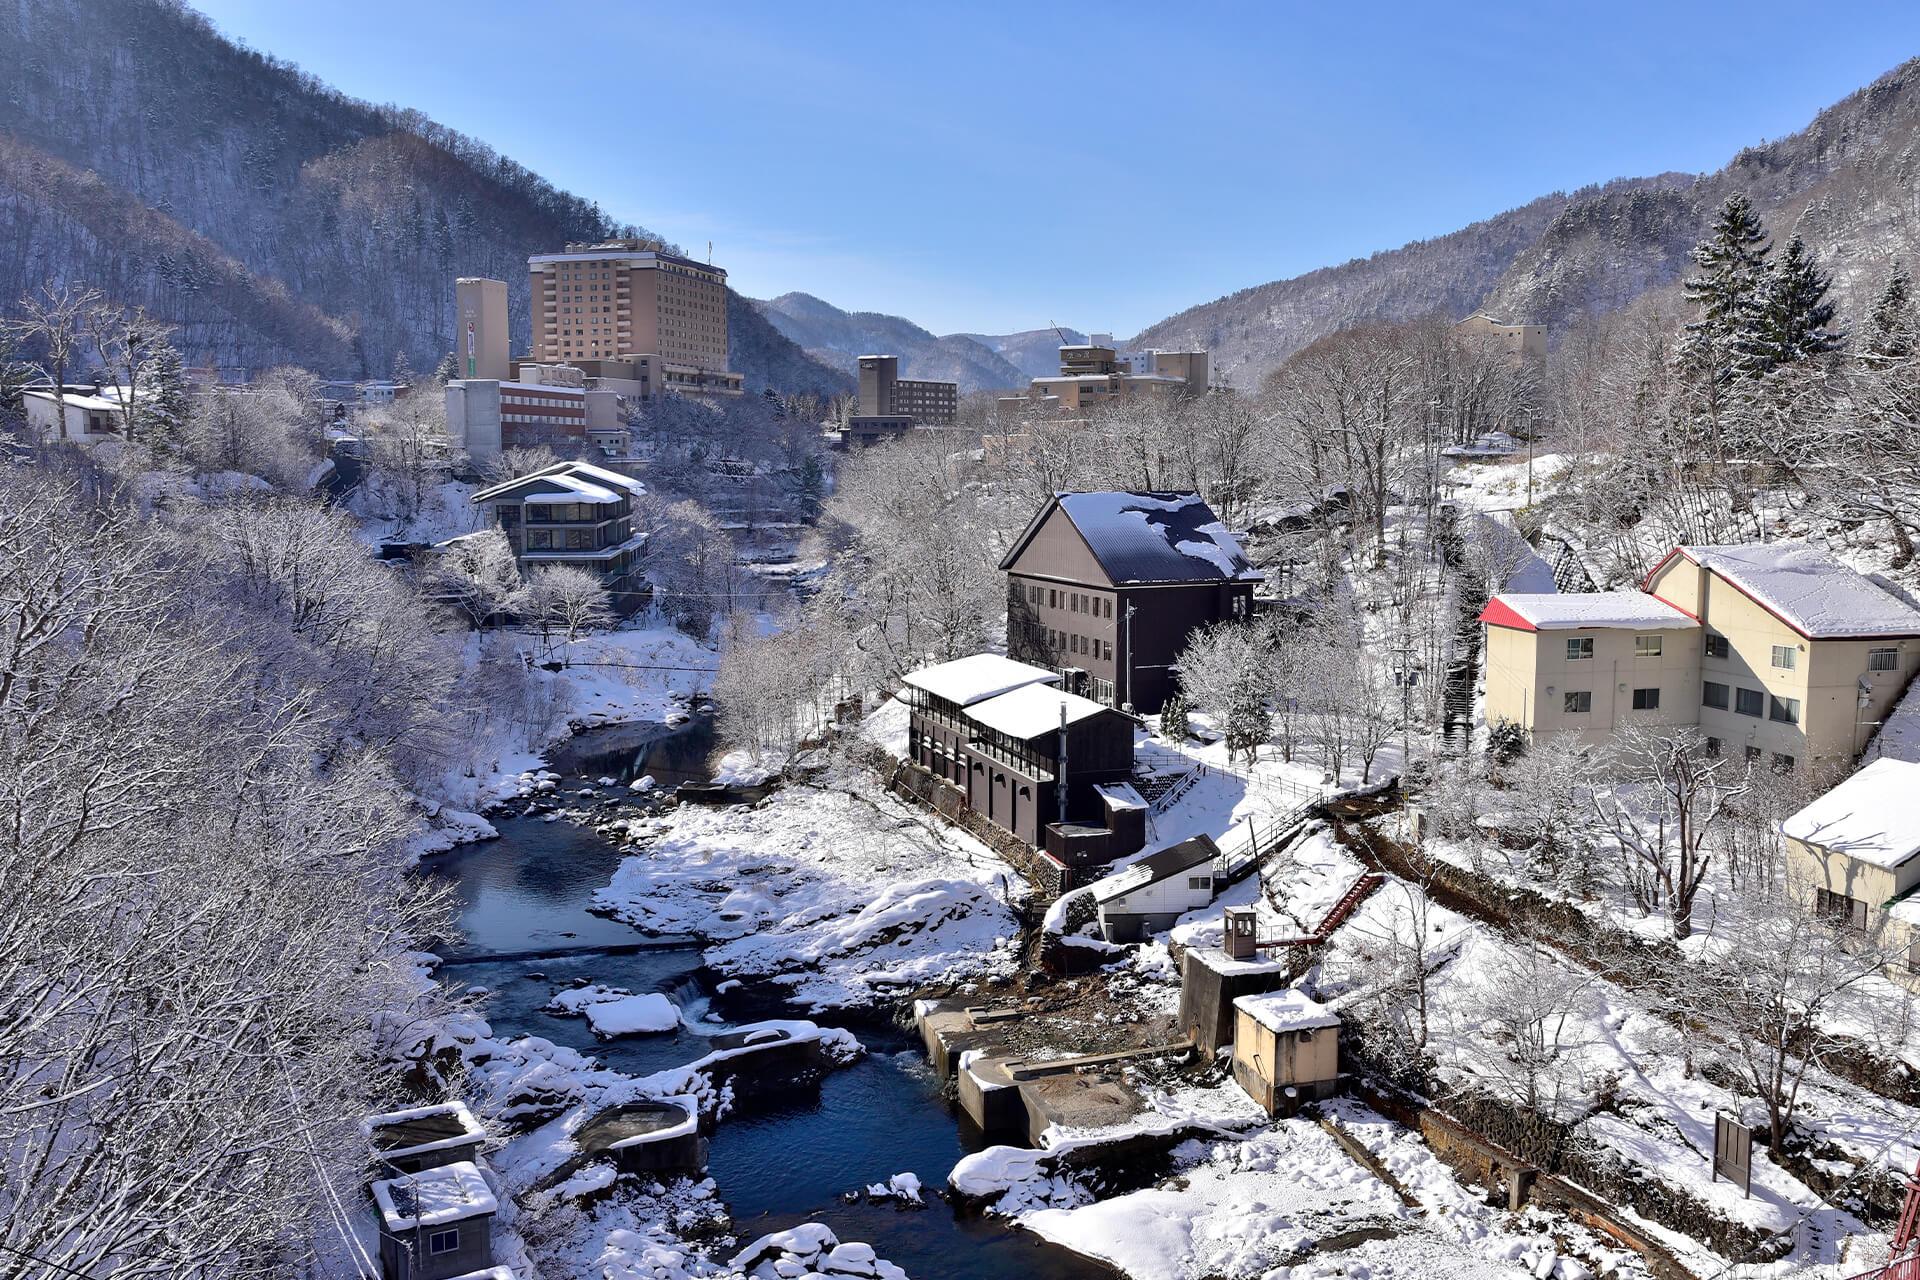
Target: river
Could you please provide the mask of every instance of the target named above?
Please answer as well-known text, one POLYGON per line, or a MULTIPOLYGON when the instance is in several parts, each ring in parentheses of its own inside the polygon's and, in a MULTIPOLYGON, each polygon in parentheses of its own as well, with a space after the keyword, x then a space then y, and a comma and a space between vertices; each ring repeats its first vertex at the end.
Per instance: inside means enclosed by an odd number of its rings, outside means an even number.
MULTIPOLYGON (((930 1189, 941 1187, 956 1160, 983 1144, 945 1100, 916 1041, 886 1018, 818 1019, 853 1030, 870 1052, 809 1090, 745 1098, 721 1121, 711 1139, 709 1171, 731 1211, 740 1241, 814 1220, 828 1225, 843 1241, 863 1241, 918 1280, 1112 1280, 1113 1271, 983 1216, 960 1217, 932 1193, 921 1211, 841 1197, 902 1172, 915 1172, 930 1189)), ((471 957, 646 942, 634 929, 590 912, 594 892, 609 882, 622 854, 596 831, 560 818, 518 817, 496 820, 501 837, 436 859, 428 873, 449 879, 460 898, 463 942, 443 972, 446 980, 488 990, 485 1014, 498 1035, 534 1034, 591 1054, 612 1068, 638 1075, 685 1063, 704 1054, 710 1035, 727 1028, 710 1017, 712 989, 696 948, 667 946, 618 955, 588 954, 495 962, 471 957), (577 977, 636 992, 666 991, 683 1010, 684 1024, 675 1033, 596 1041, 583 1019, 555 1017, 540 1007, 577 977)), ((579 734, 554 753, 551 765, 568 791, 606 776, 624 782, 649 774, 664 786, 702 779, 713 736, 710 718, 698 715, 682 726, 617 726, 579 734)))

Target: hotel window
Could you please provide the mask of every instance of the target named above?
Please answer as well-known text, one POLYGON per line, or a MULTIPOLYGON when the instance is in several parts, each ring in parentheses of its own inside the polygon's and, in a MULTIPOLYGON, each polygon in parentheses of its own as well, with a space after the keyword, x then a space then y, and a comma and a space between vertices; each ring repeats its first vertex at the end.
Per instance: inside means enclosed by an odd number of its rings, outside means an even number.
POLYGON ((1636 635, 1635 640, 1635 657, 1659 657, 1662 653, 1662 637, 1656 635, 1652 636, 1636 635))
POLYGON ((1632 709, 1637 710, 1651 710, 1658 709, 1660 705, 1660 690, 1657 686, 1650 688, 1637 688, 1632 691, 1632 709))
POLYGON ((1796 758, 1789 754, 1775 752, 1771 758, 1771 768, 1774 773, 1784 775, 1793 773, 1796 758))
POLYGON ((1871 672, 1889 672, 1898 670, 1898 650, 1893 648, 1874 648, 1868 650, 1867 670, 1871 672))
POLYGON ((1566 657, 1568 661, 1585 660, 1591 660, 1593 656, 1593 639, 1589 637, 1571 638, 1566 640, 1566 657))
POLYGON ((1722 683, 1708 681, 1703 683, 1702 704, 1710 708, 1727 709, 1729 705, 1729 686, 1722 683))
POLYGON ((1704 637, 1705 651, 1706 656, 1711 658, 1724 659, 1728 658, 1730 653, 1729 643, 1726 637, 1709 631, 1704 637))
POLYGON ((1791 645, 1772 645, 1771 650, 1771 664, 1774 669, 1793 670, 1797 664, 1797 655, 1795 647, 1791 645))
POLYGON ((1758 763, 1762 757, 1762 752, 1760 748, 1749 745, 1744 748, 1744 757, 1746 762, 1750 764, 1758 763))
POLYGON ((1723 750, 1723 744, 1720 738, 1712 736, 1707 736, 1704 743, 1704 753, 1709 758, 1719 758, 1723 750))
POLYGON ((1798 724, 1801 703, 1797 699, 1774 696, 1770 700, 1769 718, 1777 723, 1798 724))
POLYGON ((1586 691, 1568 692, 1563 695, 1563 712, 1570 714, 1583 714, 1591 711, 1591 693, 1586 691))
POLYGON ((1737 714, 1758 718, 1764 713, 1764 696, 1761 691, 1739 687, 1736 692, 1735 710, 1737 714))

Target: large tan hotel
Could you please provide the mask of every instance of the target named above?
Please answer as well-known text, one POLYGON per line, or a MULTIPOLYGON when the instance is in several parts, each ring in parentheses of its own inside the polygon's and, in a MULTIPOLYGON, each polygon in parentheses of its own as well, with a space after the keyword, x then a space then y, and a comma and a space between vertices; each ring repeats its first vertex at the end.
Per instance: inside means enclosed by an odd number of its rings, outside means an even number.
POLYGON ((729 358, 726 271, 667 253, 646 241, 616 240, 589 244, 568 244, 563 252, 532 255, 528 260, 531 280, 531 359, 538 362, 569 362, 581 359, 619 359, 638 353, 656 354, 663 363, 714 372, 727 371, 729 358))

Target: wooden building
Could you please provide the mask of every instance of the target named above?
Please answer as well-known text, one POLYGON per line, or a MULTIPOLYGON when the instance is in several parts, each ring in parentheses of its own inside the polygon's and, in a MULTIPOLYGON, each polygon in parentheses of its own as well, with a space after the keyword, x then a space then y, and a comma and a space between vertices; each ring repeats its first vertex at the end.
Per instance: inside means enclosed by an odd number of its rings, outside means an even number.
MULTIPOLYGON (((1113 824, 1111 796, 1101 788, 1132 779, 1134 720, 1130 715, 1058 688, 1057 673, 984 653, 923 669, 904 678, 909 706, 909 758, 960 792, 968 806, 1037 849, 1046 845, 1049 825, 1086 824, 1106 829, 1113 824), (1059 778, 1065 773, 1064 802, 1059 778)), ((1114 848, 1102 842, 1104 857, 1139 847, 1114 848)))
POLYGON ((379 1249, 384 1280, 451 1280, 492 1266, 491 1225, 498 1208, 497 1198, 474 1162, 460 1161, 372 1183, 371 1192, 379 1212, 379 1249))
POLYGON ((1249 616, 1254 586, 1263 577, 1209 506, 1195 494, 1168 492, 1092 492, 1055 494, 1029 524, 999 565, 1007 575, 1009 654, 1017 660, 1061 672, 1064 688, 1111 706, 1152 714, 1160 709, 1174 684, 1176 660, 1195 631, 1215 621, 1249 616))

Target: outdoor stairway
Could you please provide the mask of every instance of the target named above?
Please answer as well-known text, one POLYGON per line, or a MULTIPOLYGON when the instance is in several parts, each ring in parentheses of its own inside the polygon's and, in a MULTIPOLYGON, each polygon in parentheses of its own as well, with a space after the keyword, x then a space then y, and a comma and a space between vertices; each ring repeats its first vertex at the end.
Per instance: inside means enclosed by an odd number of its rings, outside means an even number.
POLYGON ((1387 878, 1384 874, 1368 871, 1359 876, 1336 903, 1330 908, 1310 934, 1296 937, 1255 942, 1258 948, 1313 946, 1324 944, 1336 929, 1350 917, 1354 911, 1385 883, 1387 878))

